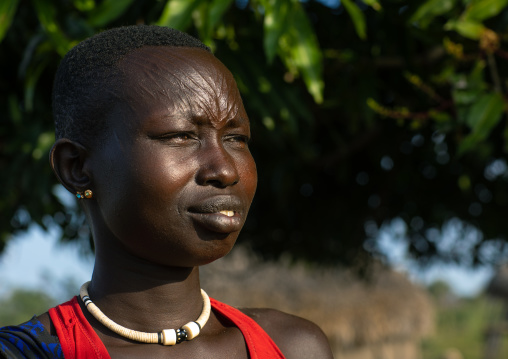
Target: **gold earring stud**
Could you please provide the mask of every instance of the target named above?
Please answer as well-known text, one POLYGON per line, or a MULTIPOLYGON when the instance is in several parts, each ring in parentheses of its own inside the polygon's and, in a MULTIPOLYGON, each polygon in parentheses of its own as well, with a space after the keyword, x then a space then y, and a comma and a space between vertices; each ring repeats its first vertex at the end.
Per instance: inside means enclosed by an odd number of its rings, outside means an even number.
POLYGON ((88 189, 83 192, 78 192, 76 193, 76 197, 79 199, 84 199, 82 198, 91 199, 93 196, 93 192, 90 190, 88 189))

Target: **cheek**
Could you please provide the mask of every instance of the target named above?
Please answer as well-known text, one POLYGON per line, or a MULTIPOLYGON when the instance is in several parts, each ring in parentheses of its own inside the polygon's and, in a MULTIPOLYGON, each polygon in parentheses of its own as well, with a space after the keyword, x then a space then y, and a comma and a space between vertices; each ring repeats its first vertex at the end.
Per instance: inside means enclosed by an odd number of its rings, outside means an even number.
POLYGON ((155 204, 160 201, 175 204, 183 190, 184 192, 189 183, 193 181, 194 167, 193 161, 183 156, 172 153, 166 153, 167 151, 156 151, 152 152, 147 152, 137 158, 135 167, 131 168, 131 176, 133 190, 139 192, 139 197, 148 203, 151 202, 155 204))
POLYGON ((148 149, 140 150, 134 147, 127 151, 111 151, 109 156, 103 156, 95 170, 94 178, 97 189, 97 198, 102 208, 117 208, 117 212, 125 212, 130 206, 132 211, 136 208, 144 208, 148 210, 152 206, 157 207, 157 202, 175 202, 175 194, 178 194, 188 181, 189 175, 189 169, 193 165, 188 161, 185 166, 180 163, 181 159, 177 157, 172 158, 159 152, 148 149))
POLYGON ((257 171, 256 164, 253 158, 249 152, 249 156, 242 161, 243 165, 242 170, 242 178, 244 182, 244 185, 246 193, 249 197, 251 202, 253 198, 257 187, 257 171))

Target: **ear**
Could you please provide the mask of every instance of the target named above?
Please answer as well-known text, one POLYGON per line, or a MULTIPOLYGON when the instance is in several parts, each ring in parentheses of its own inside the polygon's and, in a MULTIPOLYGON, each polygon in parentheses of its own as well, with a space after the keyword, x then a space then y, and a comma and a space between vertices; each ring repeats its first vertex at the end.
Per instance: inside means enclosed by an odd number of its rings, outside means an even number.
POLYGON ((75 193, 91 187, 91 179, 88 172, 84 166, 88 153, 85 147, 78 143, 65 138, 61 139, 58 139, 53 146, 50 153, 50 164, 57 177, 64 187, 72 193, 75 193))

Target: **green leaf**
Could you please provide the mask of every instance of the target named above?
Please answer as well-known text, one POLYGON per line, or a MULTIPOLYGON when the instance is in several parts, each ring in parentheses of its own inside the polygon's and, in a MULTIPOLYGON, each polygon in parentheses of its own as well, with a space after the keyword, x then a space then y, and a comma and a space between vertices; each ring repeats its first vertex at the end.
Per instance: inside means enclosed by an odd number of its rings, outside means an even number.
POLYGON ((34 98, 35 88, 38 81, 44 69, 47 65, 49 57, 45 61, 28 69, 27 70, 25 78, 25 94, 24 99, 26 112, 31 113, 34 108, 34 98))
POLYGON ((8 119, 14 123, 20 124, 23 116, 18 102, 17 96, 14 94, 9 94, 7 98, 8 110, 8 115, 9 113, 8 119))
POLYGON ((0 42, 1 42, 10 26, 16 12, 19 0, 3 0, 0 3, 0 42))
POLYGON ((481 23, 473 21, 458 20, 460 21, 453 20, 449 20, 445 25, 445 30, 452 30, 467 38, 474 40, 478 40, 485 29, 485 27, 481 23))
POLYGON ((324 83, 322 79, 322 54, 315 34, 306 15, 299 2, 293 2, 291 9, 288 30, 284 35, 281 40, 286 43, 286 53, 289 57, 283 58, 290 71, 292 66, 301 74, 308 90, 313 97, 316 103, 322 103, 323 97, 324 83))
POLYGON ((195 24, 199 31, 201 39, 205 44, 213 48, 213 35, 217 26, 222 18, 223 14, 227 11, 233 1, 234 0, 214 0, 207 2, 203 2, 198 12, 200 21, 195 20, 195 24))
POLYGON ((32 0, 37 13, 39 20, 45 31, 48 35, 51 42, 55 47, 57 52, 62 56, 66 54, 73 46, 72 42, 68 40, 64 33, 60 29, 56 21, 56 9, 52 1, 48 0, 32 0))
POLYGON ((475 132, 479 132, 483 134, 488 134, 491 128, 497 124, 499 120, 499 117, 502 113, 504 109, 504 101, 502 97, 499 93, 486 93, 479 98, 471 107, 466 120, 466 124, 475 132))
POLYGON ((266 57, 269 63, 271 63, 277 53, 279 45, 279 41, 281 37, 286 30, 290 3, 285 1, 263 1, 265 14, 264 19, 264 34, 263 43, 266 57))
POLYGON ((91 10, 89 14, 89 18, 88 22, 90 26, 97 28, 102 28, 119 17, 124 14, 128 7, 132 4, 133 0, 104 0, 100 5, 91 10))
MULTIPOLYGON (((477 101, 480 96, 485 92, 488 86, 484 79, 485 61, 481 60, 478 60, 471 72, 467 75, 463 73, 452 74, 448 77, 454 87, 452 91, 454 103, 459 107, 459 111, 463 107, 469 108, 470 105, 477 101)), ((466 123, 466 117, 459 112, 459 120, 466 123)))
POLYGON ((183 30, 187 29, 190 25, 192 21, 192 14, 204 0, 169 0, 166 4, 162 14, 158 21, 157 20, 157 25, 171 27, 179 30, 183 30))
POLYGON ((361 0, 363 3, 373 8, 374 10, 379 11, 383 8, 382 7, 378 0, 361 0))
POLYGON ((482 96, 472 105, 466 118, 467 125, 471 127, 473 131, 460 143, 458 151, 460 155, 473 148, 477 144, 487 138, 491 131, 499 122, 505 109, 505 104, 502 95, 498 93, 487 93, 482 96))
POLYGON ((449 11, 453 9, 456 0, 429 0, 418 8, 408 21, 411 23, 418 23, 422 28, 426 28, 431 22, 434 18, 440 15, 448 13, 449 11))
POLYGON ((209 5, 208 19, 208 23, 209 31, 212 32, 222 18, 223 14, 228 10, 234 0, 213 0, 209 5))
POLYGON ((77 10, 78 9, 80 11, 85 12, 89 11, 95 8, 96 5, 94 0, 74 0, 73 3, 77 10))
POLYGON ((466 10, 462 17, 465 21, 475 21, 480 22, 484 20, 495 16, 499 14, 508 4, 508 0, 478 0, 473 2, 466 10))
POLYGON ((365 40, 367 36, 366 33, 366 23, 364 15, 360 8, 351 0, 341 0, 344 7, 350 16, 352 20, 355 27, 356 32, 360 39, 365 40))

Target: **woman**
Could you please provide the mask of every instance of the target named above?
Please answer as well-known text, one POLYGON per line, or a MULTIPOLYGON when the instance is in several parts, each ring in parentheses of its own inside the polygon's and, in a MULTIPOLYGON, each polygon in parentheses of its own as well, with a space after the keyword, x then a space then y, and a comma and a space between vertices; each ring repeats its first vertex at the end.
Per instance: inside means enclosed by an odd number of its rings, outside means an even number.
POLYGON ((96 258, 91 282, 83 286, 79 296, 19 326, 3 328, 0 332, 0 350, 7 357, 128 358, 332 358, 326 338, 320 329, 311 322, 278 311, 266 309, 235 309, 211 299, 211 304, 199 281, 199 267, 224 256, 231 250, 243 225, 256 188, 257 178, 255 164, 247 146, 250 136, 249 121, 233 76, 201 42, 183 33, 167 28, 152 26, 135 26, 109 30, 84 41, 71 50, 62 61, 55 80, 53 103, 57 138, 50 155, 50 162, 60 182, 80 199, 94 237, 96 258))

